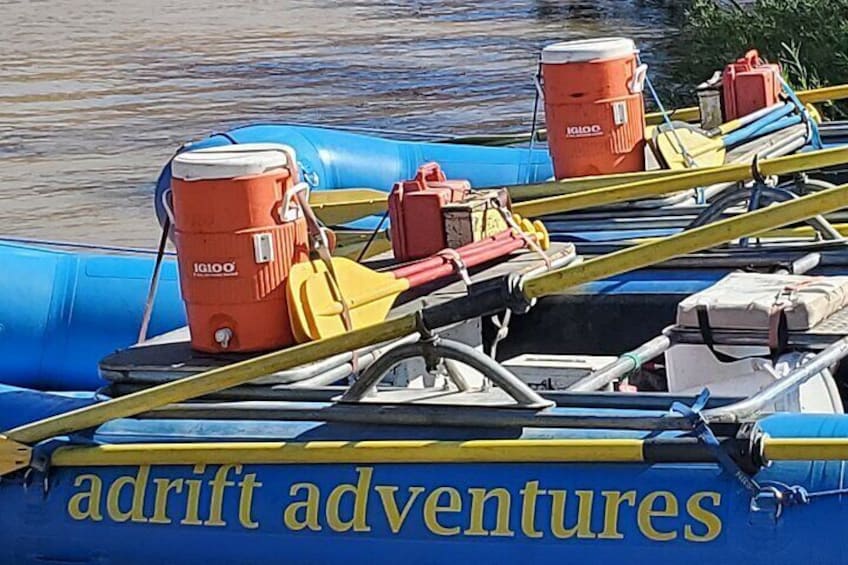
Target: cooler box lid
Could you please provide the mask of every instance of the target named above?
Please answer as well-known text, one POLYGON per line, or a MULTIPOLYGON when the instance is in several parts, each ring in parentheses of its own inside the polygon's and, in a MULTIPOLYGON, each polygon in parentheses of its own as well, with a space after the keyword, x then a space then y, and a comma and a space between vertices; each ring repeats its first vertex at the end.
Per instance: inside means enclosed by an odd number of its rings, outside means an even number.
POLYGON ((848 301, 848 276, 815 277, 808 276, 743 273, 731 273, 712 286, 683 300, 677 307, 677 325, 693 328, 699 328, 698 308, 706 309, 710 327, 718 329, 767 330, 774 315, 782 312, 786 316, 787 330, 802 331, 808 330, 844 307, 848 301))
POLYGON ((627 56, 637 52, 635 44, 632 40, 624 38, 596 38, 582 40, 559 42, 545 47, 542 51, 541 60, 542 64, 562 64, 582 62, 603 59, 612 59, 627 56))
POLYGON ((294 165, 295 153, 292 148, 282 144, 264 143, 248 143, 205 148, 181 153, 172 160, 172 177, 182 180, 202 180, 225 179, 258 175, 277 169, 294 165))

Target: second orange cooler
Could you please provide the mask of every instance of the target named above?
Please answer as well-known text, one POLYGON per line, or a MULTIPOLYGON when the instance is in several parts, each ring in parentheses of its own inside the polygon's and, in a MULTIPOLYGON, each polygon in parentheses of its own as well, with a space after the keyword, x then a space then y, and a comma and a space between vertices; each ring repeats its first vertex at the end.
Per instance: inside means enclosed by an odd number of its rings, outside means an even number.
POLYGON ((622 38, 603 38, 555 43, 544 48, 541 56, 544 100, 549 146, 556 178, 564 178, 640 171, 645 169, 645 116, 642 90, 646 67, 638 64, 636 45, 630 40, 622 38))

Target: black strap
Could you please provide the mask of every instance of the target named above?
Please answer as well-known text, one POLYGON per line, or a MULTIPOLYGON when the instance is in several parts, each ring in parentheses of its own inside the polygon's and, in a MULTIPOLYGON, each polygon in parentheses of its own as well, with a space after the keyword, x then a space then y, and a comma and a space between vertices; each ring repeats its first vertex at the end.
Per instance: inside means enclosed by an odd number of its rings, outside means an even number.
POLYGON ((709 349, 716 359, 722 362, 727 363, 733 362, 741 359, 726 354, 716 350, 712 329, 709 320, 709 316, 707 306, 699 303, 696 307, 696 311, 698 326, 703 342, 709 349))
MULTIPOLYGON (((755 355, 743 357, 735 357, 716 350, 713 332, 709 320, 709 315, 707 306, 703 304, 697 304, 696 311, 699 331, 703 342, 709 349, 716 359, 722 362, 727 363, 760 356, 755 355)), ((778 358, 788 347, 788 324, 785 311, 781 309, 778 313, 778 317, 777 338, 776 343, 769 343, 770 356, 773 363, 776 363, 778 358)))
POLYGON ((778 358, 783 352, 787 350, 789 338, 788 333, 788 320, 784 309, 781 309, 778 314, 779 317, 777 331, 776 342, 770 344, 770 352, 773 363, 777 362, 778 358))

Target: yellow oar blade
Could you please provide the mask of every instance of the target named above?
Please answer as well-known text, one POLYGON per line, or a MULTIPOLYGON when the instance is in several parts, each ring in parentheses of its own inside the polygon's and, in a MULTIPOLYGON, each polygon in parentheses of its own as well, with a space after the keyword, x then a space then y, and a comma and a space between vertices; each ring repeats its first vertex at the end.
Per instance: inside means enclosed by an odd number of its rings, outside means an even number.
POLYGON ((355 329, 383 321, 388 314, 397 296, 409 287, 406 279, 396 279, 392 274, 376 272, 348 259, 336 257, 332 259, 336 280, 331 276, 323 262, 317 261, 296 265, 297 269, 292 269, 287 287, 290 317, 295 337, 300 342, 321 339, 345 333, 348 329, 345 324, 344 309, 340 298, 347 304, 351 327, 355 329))
POLYGON ((300 290, 309 278, 320 273, 319 261, 294 264, 290 270, 286 285, 286 295, 287 307, 293 335, 297 343, 303 343, 310 340, 308 333, 308 317, 301 296, 300 290))
POLYGON ((710 167, 722 165, 725 160, 725 149, 721 139, 714 139, 700 133, 688 127, 676 127, 672 130, 656 131, 653 140, 655 149, 670 169, 685 169, 695 167, 710 167), (687 154, 694 160, 694 164, 687 159, 687 154))

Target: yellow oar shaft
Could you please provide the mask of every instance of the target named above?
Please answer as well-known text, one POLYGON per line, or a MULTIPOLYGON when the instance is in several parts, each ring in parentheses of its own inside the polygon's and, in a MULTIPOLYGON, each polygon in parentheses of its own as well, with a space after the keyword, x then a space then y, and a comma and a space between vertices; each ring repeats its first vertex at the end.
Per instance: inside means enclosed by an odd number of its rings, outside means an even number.
POLYGON ((410 314, 405 316, 389 320, 375 326, 352 331, 343 335, 294 347, 205 372, 107 401, 48 418, 13 429, 3 434, 12 440, 30 444, 52 437, 97 426, 114 419, 132 416, 172 403, 180 402, 229 388, 275 372, 318 361, 345 351, 350 351, 413 333, 416 329, 418 315, 410 314))
MULTIPOLYGON (((666 194, 696 187, 721 183, 749 180, 752 176, 750 164, 739 164, 692 171, 668 178, 652 179, 558 196, 550 197, 513 204, 513 211, 524 216, 533 217, 623 202, 636 199, 660 196, 666 194)), ((765 175, 779 175, 848 163, 848 148, 837 148, 764 160, 759 163, 760 171, 765 175)))
MULTIPOLYGON (((379 343, 413 333, 418 328, 418 314, 409 314, 331 338, 305 344, 192 376, 98 404, 51 417, 10 430, 3 435, 15 441, 30 444, 52 437, 100 425, 110 420, 136 415, 171 403, 180 402, 242 384, 262 376, 320 360, 336 354, 379 343)), ((712 224, 662 240, 592 259, 584 263, 562 269, 528 280, 524 285, 524 294, 529 298, 558 293, 570 287, 667 260, 671 258, 778 227, 841 208, 848 203, 848 184, 712 224)))
MULTIPOLYGON (((365 293, 350 297, 344 296, 348 308, 353 309, 365 304, 369 304, 387 297, 396 296, 410 288, 408 279, 402 278, 389 283, 382 283, 376 288, 372 288, 365 293)), ((331 304, 329 310, 319 311, 312 311, 313 316, 334 316, 341 315, 343 311, 342 303, 339 301, 331 304)))
POLYGON ((766 437, 762 439, 763 447, 763 456, 766 461, 806 461, 817 460, 821 461, 836 460, 848 460, 848 438, 774 438, 766 437))
MULTIPOLYGON (((834 86, 796 92, 798 97, 802 103, 815 103, 848 98, 848 85, 838 85, 834 86)), ((700 119, 699 107, 688 107, 674 110, 670 113, 673 119, 683 121, 696 121, 700 119)), ((646 122, 651 125, 663 123, 663 118, 661 112, 651 113, 646 115, 646 122)))
POLYGON ((741 237, 750 236, 848 206, 848 183, 797 199, 713 223, 652 242, 648 242, 605 255, 599 256, 590 260, 536 277, 525 282, 524 293, 529 299, 556 293, 571 287, 649 266, 679 256, 710 248, 741 237))

